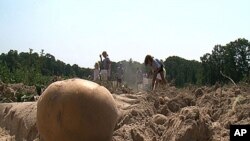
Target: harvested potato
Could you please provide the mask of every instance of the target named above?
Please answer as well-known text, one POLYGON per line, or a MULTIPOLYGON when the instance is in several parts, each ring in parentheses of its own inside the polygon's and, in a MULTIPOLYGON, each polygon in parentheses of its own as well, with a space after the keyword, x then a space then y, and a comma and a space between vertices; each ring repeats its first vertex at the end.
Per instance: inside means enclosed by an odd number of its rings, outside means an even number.
POLYGON ((69 79, 67 80, 54 82, 45 90, 39 99, 37 103, 37 125, 40 136, 41 139, 45 141, 109 141, 112 139, 112 135, 115 125, 117 121, 118 113, 115 102, 112 96, 108 90, 104 87, 97 84, 93 82, 81 79, 69 79))

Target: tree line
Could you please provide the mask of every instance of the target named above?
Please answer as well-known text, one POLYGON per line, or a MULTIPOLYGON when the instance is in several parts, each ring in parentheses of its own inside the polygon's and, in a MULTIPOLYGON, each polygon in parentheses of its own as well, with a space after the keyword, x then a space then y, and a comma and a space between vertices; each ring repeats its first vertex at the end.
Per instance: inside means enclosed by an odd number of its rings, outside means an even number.
POLYGON ((172 57, 168 57, 164 62, 164 64, 166 71, 167 80, 172 83, 173 83, 177 86, 182 87, 186 85, 187 84, 196 84, 200 85, 202 82, 201 78, 202 78, 201 74, 202 66, 200 62, 193 60, 187 60, 183 58, 176 56, 170 56, 172 57))
POLYGON ((223 74, 231 78, 234 82, 245 81, 250 82, 250 43, 248 40, 240 38, 225 45, 215 45, 211 53, 207 53, 200 57, 201 62, 196 61, 192 60, 186 60, 180 57, 174 56, 167 58, 164 62, 167 72, 168 80, 174 82, 176 86, 183 86, 186 84, 211 85, 213 85, 217 82, 223 83, 227 83, 229 80, 221 75, 223 74))
MULTIPOLYGON (((227 83, 229 80, 223 77, 221 73, 226 75, 233 79, 236 83, 240 81, 250 81, 250 44, 248 40, 240 38, 225 45, 215 45, 211 53, 207 53, 200 57, 201 61, 189 60, 176 56, 171 56, 162 61, 166 70, 168 82, 174 83, 177 86, 181 87, 188 84, 203 85, 212 85, 218 82, 227 83)), ((86 79, 93 74, 92 69, 88 68, 82 68, 75 64, 73 65, 67 64, 57 59, 52 55, 48 53, 45 54, 43 49, 40 53, 33 52, 32 48, 27 52, 23 52, 19 53, 15 50, 11 50, 7 53, 2 53, 0 56, 0 78, 3 82, 10 83, 24 83, 28 85, 35 85, 40 84, 47 85, 54 76, 59 76, 65 78, 77 77, 86 79)), ((113 80, 115 80, 117 66, 122 63, 124 67, 124 81, 132 86, 136 84, 135 77, 136 79, 136 72, 137 68, 142 69, 145 73, 149 70, 144 65, 131 59, 127 61, 125 60, 118 62, 112 62, 111 74, 113 80)))
POLYGON ((58 60, 52 55, 48 53, 45 54, 43 49, 40 53, 34 52, 33 53, 33 49, 30 49, 29 52, 24 52, 18 53, 18 51, 16 50, 11 50, 7 53, 2 53, 0 56, 0 78, 3 82, 8 83, 21 83, 21 82, 28 85, 39 85, 37 84, 45 85, 49 83, 53 78, 53 77, 58 76, 65 78, 75 77, 86 78, 90 75, 92 74, 92 70, 88 68, 82 68, 75 64, 73 65, 67 64, 62 61, 58 60))

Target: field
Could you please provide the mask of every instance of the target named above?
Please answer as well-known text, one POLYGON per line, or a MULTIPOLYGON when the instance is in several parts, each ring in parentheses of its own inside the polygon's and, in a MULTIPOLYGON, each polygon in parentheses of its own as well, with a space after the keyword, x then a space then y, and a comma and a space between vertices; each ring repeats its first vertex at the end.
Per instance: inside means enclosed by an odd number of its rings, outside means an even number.
MULTIPOLYGON (((250 105, 250 87, 246 84, 239 84, 239 86, 227 85, 223 86, 217 85, 210 87, 201 87, 191 86, 180 89, 171 86, 151 92, 142 91, 138 92, 128 91, 113 91, 112 94, 119 110, 119 118, 113 134, 113 141, 187 141, 191 140, 202 141, 228 141, 230 124, 250 124, 250 113, 249 109, 250 105)), ((0 140, 10 141, 13 140, 38 140, 39 136, 36 127, 36 102, 4 103, 0 103, 0 140)), ((3 93, 10 85, 6 85, 2 90, 3 93)))

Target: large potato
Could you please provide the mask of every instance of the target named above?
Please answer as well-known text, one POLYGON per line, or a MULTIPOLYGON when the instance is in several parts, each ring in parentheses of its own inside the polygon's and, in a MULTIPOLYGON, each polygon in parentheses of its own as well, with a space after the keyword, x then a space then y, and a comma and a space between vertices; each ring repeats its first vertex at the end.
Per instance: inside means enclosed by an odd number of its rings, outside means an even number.
POLYGON ((42 140, 47 141, 109 141, 112 139, 112 135, 115 125, 117 121, 118 113, 115 102, 112 96, 109 91, 105 88, 93 82, 81 79, 70 79, 68 80, 55 82, 50 85, 43 93, 39 99, 37 105, 37 125, 40 136, 42 140))

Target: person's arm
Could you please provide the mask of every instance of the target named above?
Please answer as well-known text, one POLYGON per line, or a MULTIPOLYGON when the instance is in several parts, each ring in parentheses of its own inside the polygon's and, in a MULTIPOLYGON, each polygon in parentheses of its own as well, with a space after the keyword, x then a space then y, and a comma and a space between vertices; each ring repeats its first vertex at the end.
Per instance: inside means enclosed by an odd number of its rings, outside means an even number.
POLYGON ((100 60, 102 63, 102 55, 100 53, 100 60))

